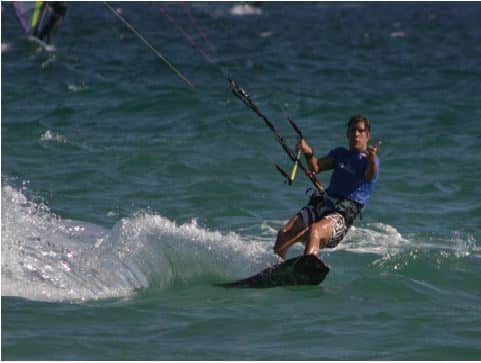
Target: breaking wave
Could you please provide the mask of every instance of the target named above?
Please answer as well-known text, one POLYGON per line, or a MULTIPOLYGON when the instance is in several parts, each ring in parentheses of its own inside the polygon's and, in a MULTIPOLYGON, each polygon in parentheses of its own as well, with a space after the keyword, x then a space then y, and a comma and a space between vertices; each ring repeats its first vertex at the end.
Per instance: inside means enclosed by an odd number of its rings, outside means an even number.
POLYGON ((22 191, 5 184, 2 188, 2 296, 18 296, 34 300, 51 301, 82 301, 103 298, 131 296, 138 288, 157 287, 167 287, 175 281, 192 279, 198 276, 210 276, 217 279, 250 273, 276 260, 268 244, 258 240, 246 240, 235 233, 224 233, 207 230, 198 226, 195 220, 185 224, 179 225, 162 216, 148 213, 140 213, 120 220, 110 230, 97 225, 84 222, 63 219, 55 215, 46 205, 29 201, 22 191))
MULTIPOLYGON (((181 225, 160 215, 144 212, 120 219, 111 229, 85 222, 63 219, 56 215, 44 204, 30 201, 25 195, 22 188, 17 189, 8 185, 2 185, 2 296, 17 296, 39 301, 82 301, 116 297, 127 297, 135 294, 137 289, 169 287, 178 282, 200 279, 219 282, 223 280, 248 276, 278 261, 272 251, 272 244, 281 221, 265 221, 240 233, 212 231, 202 227, 194 220, 181 225)), ((342 243, 328 253, 343 251, 351 253, 374 254, 373 266, 389 270, 401 270, 421 261, 441 264, 445 261, 467 257, 480 257, 481 253, 474 236, 458 233, 443 240, 414 237, 406 238, 392 226, 378 223, 360 227, 353 227, 342 243)), ((299 244, 289 252, 293 255, 302 253, 302 246, 299 244)))

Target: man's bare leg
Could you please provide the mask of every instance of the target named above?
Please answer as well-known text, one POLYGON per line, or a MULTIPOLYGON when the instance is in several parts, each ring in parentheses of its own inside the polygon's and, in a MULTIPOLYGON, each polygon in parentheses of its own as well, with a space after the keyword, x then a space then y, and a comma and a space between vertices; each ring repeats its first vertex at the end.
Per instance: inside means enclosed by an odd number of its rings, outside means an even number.
POLYGON ((307 241, 304 253, 304 255, 314 255, 318 257, 320 249, 325 247, 326 244, 331 240, 333 232, 331 221, 324 218, 314 223, 310 226, 307 238, 307 241))
POLYGON ((275 244, 274 248, 274 252, 282 258, 286 258, 285 257, 289 248, 295 243, 302 240, 305 235, 306 235, 308 228, 305 228, 304 224, 302 220, 299 216, 300 215, 296 215, 290 220, 279 230, 275 244))

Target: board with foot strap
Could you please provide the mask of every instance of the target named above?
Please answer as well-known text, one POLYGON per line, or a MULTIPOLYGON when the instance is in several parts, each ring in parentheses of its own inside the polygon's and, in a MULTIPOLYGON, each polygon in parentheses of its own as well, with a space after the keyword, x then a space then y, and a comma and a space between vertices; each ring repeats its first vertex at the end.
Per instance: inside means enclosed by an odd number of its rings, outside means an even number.
POLYGON ((269 267, 253 276, 228 283, 218 284, 218 286, 222 286, 228 288, 268 288, 280 286, 305 285, 319 285, 325 278, 329 272, 329 268, 322 260, 315 256, 311 255, 306 255, 289 259, 277 265, 269 267))

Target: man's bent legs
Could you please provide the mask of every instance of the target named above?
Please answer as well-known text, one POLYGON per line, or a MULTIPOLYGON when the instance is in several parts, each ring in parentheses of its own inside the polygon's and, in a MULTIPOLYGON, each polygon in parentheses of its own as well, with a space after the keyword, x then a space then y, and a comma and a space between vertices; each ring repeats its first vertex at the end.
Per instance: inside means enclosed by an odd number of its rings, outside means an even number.
POLYGON ((274 248, 275 253, 284 259, 288 249, 295 243, 304 239, 306 243, 304 255, 319 255, 319 250, 326 247, 333 248, 343 239, 347 229, 344 219, 339 213, 333 213, 325 216, 318 221, 307 227, 306 228, 302 219, 299 215, 295 215, 278 233, 277 239, 274 248))

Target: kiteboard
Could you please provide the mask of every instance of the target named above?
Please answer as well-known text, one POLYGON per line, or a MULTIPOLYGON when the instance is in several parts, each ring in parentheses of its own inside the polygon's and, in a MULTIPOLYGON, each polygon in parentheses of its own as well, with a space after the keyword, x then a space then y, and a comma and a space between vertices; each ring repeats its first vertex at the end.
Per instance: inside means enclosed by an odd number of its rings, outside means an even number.
POLYGON ((269 288, 281 286, 304 285, 319 285, 325 278, 329 272, 329 268, 322 260, 315 256, 311 255, 306 255, 289 259, 279 264, 267 268, 253 276, 228 283, 219 284, 217 285, 227 288, 269 288))

